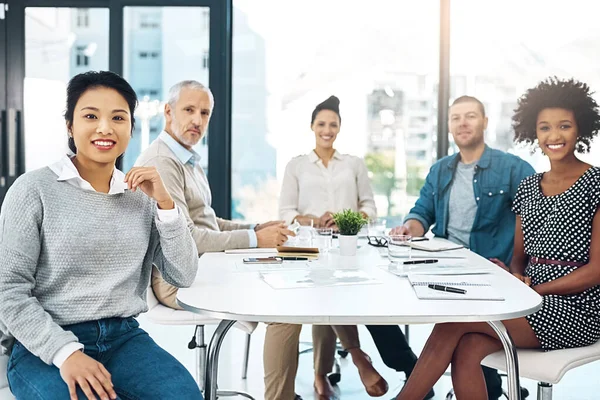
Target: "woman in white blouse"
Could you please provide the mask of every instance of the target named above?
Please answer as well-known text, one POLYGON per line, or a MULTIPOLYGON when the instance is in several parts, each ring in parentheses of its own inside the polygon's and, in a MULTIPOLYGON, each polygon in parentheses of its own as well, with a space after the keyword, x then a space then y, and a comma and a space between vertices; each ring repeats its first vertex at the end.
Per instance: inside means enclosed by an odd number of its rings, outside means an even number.
POLYGON ((302 223, 312 220, 315 227, 331 227, 335 225, 331 214, 348 208, 360 212, 367 218, 376 218, 376 208, 366 166, 363 160, 358 157, 339 153, 333 146, 340 130, 341 120, 339 113, 339 100, 334 95, 324 102, 318 105, 312 116, 311 128, 314 132, 316 141, 315 149, 306 155, 297 156, 289 162, 286 168, 281 191, 279 212, 280 218, 290 223, 295 219, 302 223))
MULTIPOLYGON (((332 96, 316 107, 312 114, 311 125, 316 141, 315 149, 308 154, 296 157, 289 162, 286 168, 280 199, 280 218, 291 224, 294 219, 305 225, 312 220, 314 227, 336 227, 331 214, 346 209, 358 210, 365 218, 376 218, 376 209, 364 161, 357 157, 340 153, 332 147, 340 130, 339 98, 332 96)), ((339 337, 343 345, 352 356, 352 360, 359 370, 362 382, 370 396, 382 396, 387 392, 388 384, 372 366, 369 356, 361 350, 356 326, 332 326, 314 325, 313 330, 313 341, 315 356, 315 388, 320 395, 328 398, 334 393, 326 375, 331 372, 335 350, 335 335, 339 337)))

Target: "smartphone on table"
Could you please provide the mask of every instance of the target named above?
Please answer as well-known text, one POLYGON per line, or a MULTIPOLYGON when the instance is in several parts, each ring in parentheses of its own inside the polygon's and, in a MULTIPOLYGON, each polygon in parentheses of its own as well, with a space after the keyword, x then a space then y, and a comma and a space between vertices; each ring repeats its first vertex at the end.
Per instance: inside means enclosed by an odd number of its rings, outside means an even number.
POLYGON ((244 257, 243 262, 247 264, 281 264, 282 262, 282 258, 280 257, 260 257, 258 258, 245 258, 244 257))

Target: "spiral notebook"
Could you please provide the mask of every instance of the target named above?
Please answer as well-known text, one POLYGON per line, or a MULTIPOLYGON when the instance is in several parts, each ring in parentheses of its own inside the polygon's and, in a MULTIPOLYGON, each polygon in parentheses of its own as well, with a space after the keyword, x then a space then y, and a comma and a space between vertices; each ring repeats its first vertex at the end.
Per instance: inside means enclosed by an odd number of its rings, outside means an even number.
POLYGON ((419 299, 438 300, 478 300, 501 301, 506 300, 503 296, 499 294, 495 288, 486 277, 490 276, 482 275, 429 275, 414 273, 407 274, 410 283, 419 299), (432 289, 427 286, 431 284, 448 286, 467 290, 465 294, 460 294, 441 291, 432 289))

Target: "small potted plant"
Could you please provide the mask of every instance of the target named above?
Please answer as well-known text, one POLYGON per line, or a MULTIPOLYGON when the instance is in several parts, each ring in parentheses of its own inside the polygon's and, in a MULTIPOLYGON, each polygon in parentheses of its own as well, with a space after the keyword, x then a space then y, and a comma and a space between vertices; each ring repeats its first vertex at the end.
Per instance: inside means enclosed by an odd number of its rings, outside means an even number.
POLYGON ((358 232, 369 222, 359 212, 353 211, 350 209, 346 209, 333 215, 333 219, 336 224, 339 231, 339 243, 340 255, 347 256, 353 256, 356 254, 357 246, 358 232))

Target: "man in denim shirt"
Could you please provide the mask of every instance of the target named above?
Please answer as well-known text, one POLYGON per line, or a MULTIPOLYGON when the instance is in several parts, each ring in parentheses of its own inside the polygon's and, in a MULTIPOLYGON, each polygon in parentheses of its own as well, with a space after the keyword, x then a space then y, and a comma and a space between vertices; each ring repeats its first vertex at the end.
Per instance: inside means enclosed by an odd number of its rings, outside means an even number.
MULTIPOLYGON (((423 236, 431 227, 433 234, 463 245, 478 254, 495 262, 502 261, 505 265, 509 265, 512 257, 516 217, 511 209, 514 196, 521 181, 526 177, 535 174, 534 170, 528 163, 516 156, 490 148, 484 143, 484 132, 488 122, 483 105, 478 99, 468 96, 462 96, 455 100, 450 109, 449 122, 450 130, 460 153, 442 158, 432 166, 416 203, 404 220, 404 225, 392 230, 391 234, 409 234, 415 237, 423 236)), ((501 394, 501 380, 496 370, 483 367, 490 399, 497 399, 501 394)))

